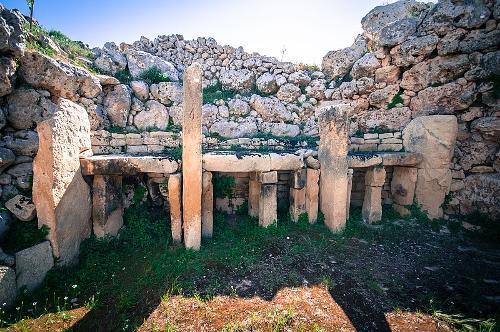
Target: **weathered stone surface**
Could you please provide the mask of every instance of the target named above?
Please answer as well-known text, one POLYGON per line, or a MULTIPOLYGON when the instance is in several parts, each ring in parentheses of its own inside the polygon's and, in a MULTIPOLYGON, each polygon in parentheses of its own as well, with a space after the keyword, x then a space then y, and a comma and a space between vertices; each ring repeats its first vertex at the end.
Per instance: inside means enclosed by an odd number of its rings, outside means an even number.
POLYGON ((2 301, 2 304, 5 303, 7 308, 11 307, 15 302, 17 294, 16 279, 16 275, 15 270, 9 267, 5 266, 0 266, 0 301, 2 301))
POLYGON ((311 81, 311 77, 305 72, 301 70, 299 70, 289 75, 288 80, 291 83, 297 85, 301 87, 306 87, 311 81))
POLYGON ((210 133, 214 133, 218 134, 222 137, 232 138, 236 138, 248 136, 254 134, 258 131, 257 126, 255 122, 250 122, 248 121, 240 123, 232 121, 225 121, 221 120, 223 121, 218 121, 214 123, 210 128, 210 133))
POLYGON ((258 90, 266 94, 273 94, 277 92, 278 88, 275 75, 274 75, 270 73, 263 73, 256 81, 256 85, 258 90))
POLYGON ((473 83, 463 86, 457 83, 453 82, 436 87, 429 87, 420 91, 416 97, 412 98, 410 105, 415 117, 432 113, 446 113, 451 114, 457 111, 467 109, 473 102, 475 98, 475 84, 473 83))
POLYGON ((406 152, 382 152, 376 154, 382 158, 382 162, 384 166, 414 166, 420 163, 422 159, 422 155, 420 153, 406 152))
POLYGON ((387 47, 391 47, 397 44, 401 43, 416 32, 419 21, 419 19, 412 17, 408 17, 396 21, 382 28, 379 33, 376 41, 379 45, 387 47))
POLYGON ((183 90, 181 85, 177 82, 161 82, 157 84, 152 84, 150 87, 150 92, 153 98, 168 106, 173 104, 174 105, 182 104, 183 98, 183 90))
POLYGON ((320 169, 320 164, 318 160, 312 156, 308 156, 306 159, 306 164, 308 168, 315 169, 315 170, 320 169))
POLYGON ((171 81, 178 81, 179 79, 178 73, 174 66, 169 62, 159 57, 146 52, 135 50, 133 48, 129 48, 126 53, 126 56, 130 73, 134 77, 138 77, 145 71, 151 68, 155 67, 160 70, 164 74, 166 74, 171 81))
POLYGON ((408 39, 392 49, 391 49, 390 53, 393 58, 393 63, 398 66, 403 67, 418 63, 424 60, 427 56, 431 55, 439 41, 439 37, 435 34, 430 34, 428 35, 413 37, 408 39))
POLYGON ((241 92, 250 92, 255 84, 255 75, 250 70, 246 69, 242 69, 240 70, 227 70, 222 72, 220 76, 220 82, 224 90, 231 90, 241 92))
POLYGON ((137 156, 122 154, 124 155, 101 155, 89 157, 81 159, 82 174, 87 175, 136 175, 139 173, 161 173, 166 174, 175 173, 178 169, 178 163, 174 160, 172 158, 159 156, 137 156))
POLYGON ((213 192, 212 173, 205 171, 202 176, 202 237, 212 238, 213 233, 213 215, 214 197, 213 192))
POLYGON ((21 131, 17 131, 12 135, 7 135, 2 138, 5 147, 13 151, 17 155, 29 156, 33 156, 37 153, 39 143, 38 134, 34 131, 26 130, 21 131))
POLYGON ((376 90, 369 95, 368 100, 370 105, 380 108, 387 108, 388 103, 390 103, 394 97, 399 91, 399 86, 395 84, 391 85, 388 85, 385 87, 381 89, 376 90))
POLYGON ((202 108, 202 78, 203 70, 201 64, 195 63, 186 69, 184 77, 184 102, 182 144, 182 163, 183 185, 183 219, 184 241, 185 247, 190 249, 199 250, 201 245, 202 217, 202 132, 201 128, 202 108))
POLYGON ((118 71, 126 69, 127 64, 127 60, 124 54, 121 53, 117 45, 113 42, 107 42, 102 49, 97 49, 95 53, 95 57, 94 64, 97 68, 103 72, 113 75, 118 71))
POLYGON ((357 79, 364 77, 368 77, 373 76, 375 72, 381 65, 379 60, 375 57, 373 53, 369 52, 371 53, 367 53, 355 62, 351 70, 351 74, 352 78, 357 79))
POLYGON ((25 196, 21 195, 17 195, 5 202, 5 207, 16 216, 19 220, 24 221, 30 221, 34 219, 36 215, 36 211, 35 206, 29 198, 25 196))
POLYGON ((122 177, 114 175, 95 175, 93 182, 93 208, 92 212, 93 228, 93 232, 98 239, 106 236, 117 236, 119 231, 123 225, 123 212, 124 210, 122 194, 122 177))
POLYGON ((375 82, 378 83, 383 82, 389 84, 396 83, 399 78, 399 76, 400 72, 399 67, 391 65, 392 66, 386 66, 379 68, 375 70, 375 82))
POLYGON ((468 171, 474 167, 474 166, 484 164, 490 162, 493 156, 498 149, 498 145, 492 141, 484 140, 477 141, 468 139, 469 140, 462 141, 459 146, 460 150, 459 159, 458 161, 461 167, 466 171, 468 171))
POLYGON ((3 6, 0 10, 0 52, 6 54, 12 55, 16 57, 19 57, 23 55, 25 50, 25 39, 23 31, 23 24, 27 23, 22 15, 18 12, 6 9, 3 6))
POLYGON ((385 168, 383 167, 376 167, 378 166, 371 168, 365 173, 365 186, 380 187, 384 185, 386 174, 385 168))
POLYGON ((348 164, 349 168, 361 168, 370 167, 381 164, 382 163, 382 159, 380 156, 376 155, 357 154, 353 154, 348 156, 348 164))
POLYGON ((91 211, 90 188, 83 178, 81 173, 79 157, 81 153, 91 149, 90 134, 90 126, 85 109, 65 99, 59 99, 58 104, 58 109, 50 119, 40 122, 37 128, 40 139, 40 145, 33 163, 33 198, 37 212, 39 226, 46 225, 50 228, 48 238, 51 242, 55 256, 60 258, 60 265, 67 265, 75 262, 79 252, 80 243, 91 234, 91 211))
POLYGON ((443 204, 445 197, 449 192, 451 183, 451 171, 447 168, 434 169, 426 168, 419 168, 418 171, 415 193, 416 201, 431 219, 439 218, 443 216, 442 204, 443 204))
POLYGON ((297 189, 295 188, 290 188, 289 193, 290 201, 289 212, 291 220, 295 222, 299 220, 300 215, 306 213, 306 188, 297 189))
POLYGON ((284 105, 280 100, 274 97, 263 97, 256 95, 252 95, 250 100, 250 104, 255 111, 261 116, 264 121, 290 121, 293 119, 292 114, 284 105))
POLYGON ((13 58, 5 57, 0 57, 0 96, 4 96, 9 94, 12 92, 14 83, 12 78, 15 73, 16 69, 16 63, 13 58))
POLYGON ((257 218, 259 214, 259 204, 261 185, 258 181, 257 179, 257 175, 255 172, 251 173, 250 172, 249 183, 248 207, 248 212, 249 216, 257 218))
POLYGON ((277 220, 277 184, 262 184, 261 187, 259 201, 259 225, 262 227, 267 227, 271 225, 276 224, 277 220))
POLYGON ((168 197, 170 212, 172 239, 175 243, 182 243, 182 178, 181 173, 176 173, 170 175, 168 179, 168 197))
POLYGON ((350 215, 351 200, 352 188, 353 176, 354 170, 350 168, 348 171, 347 177, 348 177, 347 191, 346 210, 347 216, 346 214, 348 220, 350 215))
POLYGON ((120 84, 120 81, 116 78, 112 76, 97 74, 96 77, 99 81, 102 86, 111 85, 116 85, 120 84))
POLYGON ((458 127, 456 117, 452 115, 437 115, 433 116, 425 116, 416 118, 410 122, 403 132, 403 143, 406 151, 411 152, 417 152, 421 154, 423 158, 417 168, 435 169, 448 168, 453 154, 458 127))
POLYGON ((28 291, 33 291, 41 285, 47 273, 54 265, 54 261, 52 252, 52 248, 49 241, 46 241, 16 253, 15 257, 16 261, 16 269, 17 287, 19 290, 24 287, 26 287, 28 291))
POLYGON ((301 89, 296 85, 289 83, 285 84, 283 84, 279 89, 276 95, 278 99, 287 103, 293 103, 300 97, 301 93, 301 89))
POLYGON ((378 186, 374 187, 370 186, 365 186, 365 192, 363 201, 362 212, 362 216, 364 221, 368 223, 373 223, 381 220, 382 216, 382 202, 381 197, 382 187, 378 186))
POLYGON ((349 105, 342 105, 330 106, 322 110, 319 116, 320 134, 320 142, 318 152, 318 158, 321 164, 320 193, 320 205, 321 210, 325 216, 325 223, 330 230, 335 231, 339 231, 345 226, 346 220, 347 180, 348 164, 347 160, 348 146, 349 124, 349 105))
POLYGON ((56 105, 48 99, 44 97, 35 90, 23 88, 22 89, 18 89, 7 97, 8 110, 7 119, 12 127, 16 129, 29 129, 36 126, 37 123, 51 116, 56 110, 56 105))
POLYGON ((129 83, 132 90, 136 97, 143 101, 145 101, 149 96, 149 86, 143 81, 133 81, 129 83))
POLYGON ((346 75, 355 62, 359 59, 368 51, 366 39, 359 34, 354 42, 350 47, 335 51, 331 51, 327 53, 324 57, 322 61, 322 70, 328 79, 333 80, 340 78, 346 75))
POLYGON ((470 63, 467 54, 459 54, 461 55, 442 56, 438 56, 434 58, 417 64, 403 73, 403 77, 400 85, 402 88, 417 92, 434 84, 442 84, 450 82, 462 76, 470 67, 470 63))
POLYGON ((168 127, 169 121, 169 116, 167 108, 162 104, 154 100, 149 100, 146 104, 146 109, 137 114, 134 118, 134 123, 137 128, 141 130, 155 129, 164 130, 168 127))
POLYGON ((484 117, 473 121, 471 124, 471 129, 479 131, 484 138, 495 142, 499 142, 500 138, 500 117, 484 117))
POLYGON ((2 170, 4 169, 13 163, 15 159, 15 155, 11 150, 1 147, 0 148, 0 170, 2 170))
POLYGON ((412 205, 413 203, 417 178, 417 168, 413 167, 394 167, 393 172, 391 184, 391 192, 393 201, 398 204, 402 206, 412 205))
POLYGON ((319 197, 319 184, 320 170, 316 169, 308 168, 306 172, 306 199, 305 203, 306 207, 306 212, 308 216, 309 223, 316 223, 318 215, 319 197))
POLYGON ((464 181, 464 188, 458 193, 457 197, 460 202, 460 212, 463 214, 469 214, 478 211, 487 215, 494 220, 500 218, 500 176, 498 172, 493 174, 476 174, 467 176, 464 181))
POLYGON ((395 107, 389 110, 383 109, 371 109, 367 111, 361 112, 357 114, 357 122, 360 129, 364 130, 368 130, 376 128, 385 128, 390 130, 397 131, 401 130, 411 121, 412 113, 410 108, 406 107, 395 107))
POLYGON ((249 114, 250 112, 250 108, 249 104, 245 101, 240 99, 231 99, 228 103, 229 111, 230 115, 239 116, 245 116, 249 114))
POLYGON ((250 153, 242 155, 238 155, 233 153, 212 152, 203 154, 203 170, 222 172, 230 170, 233 172, 251 172, 262 171, 266 172, 271 170, 270 158, 269 155, 265 155, 256 153, 250 153))
POLYGON ((85 70, 67 63, 63 63, 37 52, 27 52, 21 59, 21 66, 19 70, 19 76, 27 83, 36 88, 40 88, 48 90, 51 94, 76 101, 80 95, 87 98, 94 98, 102 92, 102 88, 97 78, 89 73, 85 70))
POLYGON ((270 166, 270 170, 296 170, 300 169, 304 166, 304 162, 302 157, 294 154, 286 153, 269 153, 270 166))
POLYGON ((126 126, 129 113, 131 105, 131 98, 129 89, 125 84, 121 84, 112 87, 111 89, 106 95, 103 102, 107 114, 113 126, 124 127, 126 126))
POLYGON ((300 134, 300 128, 299 126, 294 124, 280 123, 269 122, 265 122, 261 124, 261 131, 265 133, 270 133, 274 136, 281 137, 294 137, 300 134))
POLYGON ((278 178, 277 171, 271 171, 269 172, 261 172, 257 173, 257 179, 260 184, 274 184, 278 182, 278 178))
POLYGON ((306 184, 306 170, 304 167, 303 169, 299 169, 291 173, 291 176, 289 181, 290 185, 291 188, 300 189, 304 188, 306 184))

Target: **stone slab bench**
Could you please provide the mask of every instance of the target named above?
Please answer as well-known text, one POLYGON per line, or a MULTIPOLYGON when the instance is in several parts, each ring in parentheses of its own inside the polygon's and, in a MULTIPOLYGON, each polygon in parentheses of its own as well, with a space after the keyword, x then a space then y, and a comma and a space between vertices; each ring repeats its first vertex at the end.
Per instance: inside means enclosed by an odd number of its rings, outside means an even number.
POLYGON ((83 175, 135 175, 141 173, 156 173, 171 174, 178 171, 179 166, 176 160, 168 156, 149 156, 127 155, 94 155, 96 156, 87 157, 80 160, 83 175))
POLYGON ((203 168, 205 171, 216 172, 259 172, 280 171, 289 170, 291 171, 300 169, 304 167, 304 161, 302 156, 297 155, 290 153, 260 153, 246 152, 218 151, 203 154, 203 168))
POLYGON ((373 153, 355 153, 348 155, 348 164, 349 168, 363 168, 372 167, 377 165, 390 166, 415 166, 422 160, 422 156, 418 153, 408 152, 377 152, 373 153))

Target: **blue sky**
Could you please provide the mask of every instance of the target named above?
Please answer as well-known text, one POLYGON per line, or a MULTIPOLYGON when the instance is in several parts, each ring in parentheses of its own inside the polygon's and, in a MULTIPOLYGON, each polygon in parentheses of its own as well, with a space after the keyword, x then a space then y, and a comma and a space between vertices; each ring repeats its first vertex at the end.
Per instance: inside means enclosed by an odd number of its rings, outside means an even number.
MULTIPOLYGON (((151 39, 158 35, 181 34, 187 39, 199 37, 214 37, 221 45, 242 46, 247 51, 281 58, 281 51, 285 48, 283 60, 320 65, 323 56, 330 50, 342 48, 350 45, 357 34, 361 32, 360 20, 372 7, 394 1, 380 0, 310 0, 306 1, 288 0, 212 0, 208 1, 196 0, 134 0, 36 0, 34 17, 47 29, 60 30, 73 39, 82 41, 92 46, 102 46, 106 41, 125 42, 133 42, 143 35, 151 39)), ((28 12, 25 0, 9 0, 1 2, 9 8, 18 8, 24 13, 28 12)))

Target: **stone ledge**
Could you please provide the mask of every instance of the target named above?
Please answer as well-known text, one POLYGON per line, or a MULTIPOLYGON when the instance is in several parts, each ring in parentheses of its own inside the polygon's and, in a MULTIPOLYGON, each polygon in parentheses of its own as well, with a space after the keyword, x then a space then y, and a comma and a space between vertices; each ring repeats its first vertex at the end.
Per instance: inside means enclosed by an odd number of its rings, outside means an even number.
POLYGON ((415 166, 421 161, 422 157, 419 153, 407 152, 380 152, 376 153, 368 153, 366 154, 360 153, 348 155, 348 164, 350 168, 361 168, 372 167, 381 164, 385 166, 415 166))
POLYGON ((165 173, 169 174, 177 172, 178 164, 172 157, 166 156, 143 156, 121 155, 101 155, 85 158, 80 160, 83 175, 135 175, 139 173, 165 173))
POLYGON ((304 165, 303 157, 289 153, 271 153, 267 154, 248 152, 241 153, 241 152, 222 151, 218 152, 211 152, 203 154, 203 168, 207 171, 241 172, 256 172, 254 171, 267 172, 273 170, 296 170, 302 168, 304 165))

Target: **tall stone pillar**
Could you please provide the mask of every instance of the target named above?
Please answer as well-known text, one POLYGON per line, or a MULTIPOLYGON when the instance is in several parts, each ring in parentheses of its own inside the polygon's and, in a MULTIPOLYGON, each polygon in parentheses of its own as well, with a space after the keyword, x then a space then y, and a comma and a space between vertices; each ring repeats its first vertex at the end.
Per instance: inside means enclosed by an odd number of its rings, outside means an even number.
POLYGON ((269 172, 263 172, 258 174, 258 180, 261 186, 259 201, 259 225, 263 227, 267 227, 276 223, 277 221, 277 181, 278 179, 276 170, 269 172))
POLYGON ((386 174, 385 167, 373 167, 366 172, 365 177, 365 192, 363 204, 362 209, 362 216, 364 221, 368 223, 376 222, 381 220, 382 216, 382 201, 381 197, 382 191, 382 186, 384 185, 386 174))
POLYGON ((291 219, 295 222, 297 222, 301 214, 306 213, 306 187, 306 169, 301 169, 293 172, 292 174, 290 186, 290 199, 289 212, 291 219))
POLYGON ((320 170, 316 169, 308 168, 306 172, 306 210, 308 217, 310 224, 316 223, 318 214, 319 187, 320 170))
POLYGON ((403 131, 403 145, 406 151, 411 152, 419 152, 422 156, 422 160, 417 166, 417 179, 415 193, 416 200, 430 219, 443 217, 442 205, 446 196, 450 190, 452 176, 449 168, 454 152, 455 143, 458 130, 457 118, 453 115, 432 115, 419 117, 412 120, 403 131))
POLYGON ((93 182, 93 209, 92 213, 93 225, 93 232, 98 239, 107 235, 116 236, 123 225, 123 209, 124 211, 122 193, 122 176, 104 175, 95 175, 93 182))
POLYGON ((168 180, 168 196, 170 211, 171 226, 171 230, 173 242, 178 243, 182 243, 182 177, 180 173, 176 173, 174 174, 170 174, 168 180))
POLYGON ((249 216, 256 218, 259 216, 259 201, 261 186, 259 182, 257 180, 257 173, 253 172, 248 175, 250 175, 249 180, 249 189, 248 208, 248 212, 249 216))
POLYGON ((214 204, 213 191, 212 172, 205 171, 203 174, 202 200, 202 237, 212 238, 213 233, 213 210, 214 204))
POLYGON ((201 126, 202 90, 202 77, 203 71, 201 65, 197 63, 194 63, 187 68, 184 74, 183 95, 184 96, 183 109, 182 148, 183 200, 183 217, 184 239, 185 247, 190 249, 199 250, 201 243, 202 186, 202 130, 201 126))
POLYGON ((393 201, 393 208, 400 214, 404 216, 410 214, 410 211, 405 207, 413 204, 418 171, 416 167, 401 167, 395 166, 393 172, 391 184, 391 194, 393 201))
POLYGON ((346 218, 349 219, 350 213, 350 205, 352 188, 353 170, 354 169, 348 169, 348 178, 347 193, 346 212, 346 218))
POLYGON ((320 112, 319 118, 320 142, 318 152, 318 158, 321 165, 320 188, 320 208, 325 217, 325 224, 330 230, 335 232, 345 228, 347 214, 346 210, 347 198, 347 179, 348 165, 347 161, 348 145, 349 121, 349 105, 343 104, 324 107, 320 112))

